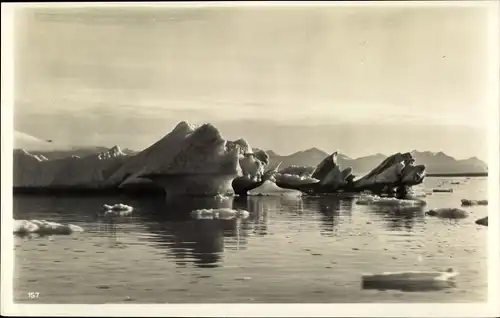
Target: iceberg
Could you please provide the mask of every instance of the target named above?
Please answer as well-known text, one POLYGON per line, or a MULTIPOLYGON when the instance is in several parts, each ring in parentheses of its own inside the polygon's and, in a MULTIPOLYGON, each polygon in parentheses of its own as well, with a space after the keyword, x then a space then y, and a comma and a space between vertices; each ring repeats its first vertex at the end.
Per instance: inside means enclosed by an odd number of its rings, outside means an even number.
POLYGON ((349 167, 343 170, 341 170, 337 162, 338 153, 334 151, 334 153, 325 158, 312 172, 310 167, 302 166, 294 166, 285 168, 276 175, 276 182, 279 187, 299 190, 308 193, 327 193, 343 191, 353 178, 352 173, 352 168, 349 167))
POLYGON ((338 153, 334 152, 322 161, 316 168, 296 166, 285 168, 278 174, 278 166, 269 170, 269 157, 265 151, 253 148, 243 139, 232 141, 225 140, 217 128, 210 124, 195 126, 181 121, 171 132, 136 155, 127 155, 117 146, 98 154, 79 157, 75 156, 50 160, 40 155, 34 155, 23 149, 14 150, 14 189, 75 190, 119 191, 163 192, 169 196, 186 195, 192 196, 243 195, 269 181, 278 188, 297 190, 308 193, 357 192, 368 190, 375 192, 386 189, 391 192, 397 186, 399 193, 398 198, 407 197, 407 187, 420 184, 425 176, 425 165, 414 166, 411 153, 398 153, 388 158, 367 175, 356 181, 349 166, 342 170, 337 162, 338 153))
POLYGON ((347 186, 347 181, 346 181, 352 172, 352 168, 349 167, 341 171, 338 162, 338 152, 334 152, 333 154, 323 160, 317 167, 312 174, 311 177, 318 180, 322 186, 328 186, 332 190, 333 190, 347 186))
MULTIPOLYGON (((101 153, 80 158, 67 157, 67 158, 52 160, 46 160, 30 153, 23 149, 17 149, 14 151, 13 172, 13 186, 19 188, 57 188, 66 187, 99 188, 105 185, 105 181, 114 170, 124 162, 126 155, 120 156, 114 156, 107 152, 101 153)), ((109 150, 113 151, 114 147, 109 150)))
POLYGON ((95 189, 100 190, 109 189, 113 191, 124 190, 140 190, 151 191, 164 190, 169 195, 197 195, 210 196, 219 194, 226 195, 233 195, 232 181, 240 176, 253 181, 261 181, 269 159, 266 153, 262 151, 253 152, 249 144, 242 138, 233 142, 224 140, 218 130, 211 124, 196 126, 181 121, 169 134, 136 155, 127 155, 117 146, 101 153, 80 158, 73 156, 61 159, 49 160, 34 155, 25 150, 15 150, 14 155, 14 188, 19 189, 27 188, 69 190, 95 189))
POLYGON ((258 174, 254 176, 250 175, 247 175, 233 179, 232 186, 236 194, 241 196, 245 196, 249 193, 247 192, 260 186, 267 181, 276 182, 276 178, 278 169, 281 164, 281 162, 274 166, 270 168, 262 174, 258 174))
POLYGON ((451 268, 445 271, 418 271, 386 272, 379 274, 362 274, 362 288, 365 289, 390 290, 413 291, 426 291, 439 290, 456 286, 454 279, 460 274, 451 268))
POLYGON ((397 153, 387 158, 378 166, 365 176, 356 180, 351 167, 341 169, 337 161, 338 157, 338 152, 334 152, 323 160, 310 174, 306 167, 296 167, 283 169, 277 177, 277 183, 280 187, 299 190, 308 193, 356 192, 361 192, 367 190, 378 193, 386 192, 393 193, 396 187, 397 196, 402 199, 408 197, 409 187, 423 183, 426 167, 423 165, 414 165, 414 159, 410 153, 397 153), (286 174, 295 174, 301 177, 309 177, 313 179, 293 178, 289 176, 283 177, 286 174))
POLYGON ((287 189, 279 187, 273 182, 268 180, 262 184, 258 187, 248 191, 248 196, 290 196, 297 197, 302 195, 302 192, 297 190, 291 189, 287 189))
POLYGON ((488 226, 488 217, 484 217, 484 218, 479 219, 474 222, 479 225, 488 226))
POLYGON ((196 127, 185 122, 180 122, 172 131, 161 139, 139 153, 131 157, 112 174, 108 180, 108 184, 118 184, 120 188, 129 185, 133 185, 137 183, 151 183, 152 181, 146 178, 141 178, 140 176, 155 172, 164 165, 168 165, 178 153, 179 149, 187 137, 195 131, 196 127))
POLYGON ((45 220, 14 220, 14 228, 13 233, 20 235, 33 234, 47 235, 60 234, 71 234, 75 232, 84 232, 83 228, 72 224, 62 224, 54 222, 50 222, 45 220))
MULTIPOLYGON (((239 163, 240 153, 237 144, 234 149, 227 150, 226 143, 219 132, 212 124, 205 124, 185 135, 178 133, 179 125, 174 130, 172 140, 168 149, 167 156, 163 155, 163 159, 157 166, 149 168, 147 173, 142 172, 137 175, 143 178, 147 178, 160 185, 164 188, 167 195, 190 195, 213 196, 220 194, 234 194, 232 182, 235 178, 242 175, 242 170, 239 163)), ((170 133, 164 140, 170 137, 170 133)), ((183 134, 187 129, 183 129, 183 134)))
POLYGON ((416 185, 422 183, 425 176, 425 165, 414 165, 414 159, 411 153, 396 153, 386 159, 378 166, 365 176, 355 181, 353 186, 358 189, 363 188, 367 188, 375 186, 394 186, 398 184, 402 184, 408 186, 416 185))

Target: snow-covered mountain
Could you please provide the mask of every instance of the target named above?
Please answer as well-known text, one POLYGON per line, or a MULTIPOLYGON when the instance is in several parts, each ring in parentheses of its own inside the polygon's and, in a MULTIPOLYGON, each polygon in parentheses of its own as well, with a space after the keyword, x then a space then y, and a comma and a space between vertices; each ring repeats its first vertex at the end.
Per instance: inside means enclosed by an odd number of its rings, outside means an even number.
MULTIPOLYGON (((428 174, 442 174, 465 173, 483 173, 488 171, 488 165, 476 157, 472 157, 468 159, 458 160, 441 152, 433 153, 435 152, 413 150, 411 153, 415 158, 416 162, 426 166, 426 170, 428 174)), ((288 156, 281 156, 272 151, 266 151, 270 158, 271 162, 277 162, 282 161, 281 169, 285 169, 290 166, 316 166, 329 154, 317 148, 312 148, 307 150, 294 153, 288 156)), ((338 154, 338 164, 343 168, 352 167, 354 175, 362 175, 370 171, 381 162, 387 158, 387 156, 379 153, 372 155, 366 156, 353 159, 345 155, 338 154)))
POLYGON ((119 146, 116 145, 114 146, 108 150, 100 153, 97 156, 99 160, 104 160, 112 158, 119 157, 127 156, 128 155, 124 153, 119 146))
MULTIPOLYGON (((324 159, 330 154, 326 152, 314 147, 303 151, 299 151, 287 156, 280 156, 275 152, 271 150, 266 151, 269 157, 271 162, 275 163, 282 162, 281 167, 282 169, 291 166, 316 166, 324 159)), ((352 160, 348 156, 339 153, 337 157, 341 165, 345 161, 352 160)))
POLYGON ((411 152, 417 163, 426 165, 428 174, 451 173, 449 174, 458 173, 483 173, 488 171, 488 167, 486 163, 480 160, 476 157, 472 157, 468 159, 458 160, 441 152, 435 152, 425 151, 421 152, 414 150, 411 152))

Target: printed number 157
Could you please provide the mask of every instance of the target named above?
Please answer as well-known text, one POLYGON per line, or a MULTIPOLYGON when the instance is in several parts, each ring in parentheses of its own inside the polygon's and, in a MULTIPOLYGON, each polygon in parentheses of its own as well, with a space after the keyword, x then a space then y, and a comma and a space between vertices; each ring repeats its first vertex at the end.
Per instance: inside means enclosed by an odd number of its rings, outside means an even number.
POLYGON ((39 292, 28 292, 28 295, 29 299, 37 299, 39 296, 39 292))

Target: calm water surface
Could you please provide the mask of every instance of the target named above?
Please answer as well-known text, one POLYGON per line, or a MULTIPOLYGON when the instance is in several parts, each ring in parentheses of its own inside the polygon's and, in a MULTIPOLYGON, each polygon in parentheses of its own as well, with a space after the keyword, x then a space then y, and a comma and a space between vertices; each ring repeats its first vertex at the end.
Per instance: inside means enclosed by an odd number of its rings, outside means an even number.
MULTIPOLYGON (((355 200, 331 196, 296 199, 268 198, 231 199, 221 205, 248 210, 251 215, 245 220, 196 220, 189 216, 190 210, 218 205, 212 200, 197 199, 168 202, 162 198, 133 199, 125 197, 67 197, 15 196, 14 201, 14 218, 19 219, 44 219, 57 222, 77 224, 86 231, 68 236, 15 237, 15 269, 14 294, 16 302, 43 303, 217 303, 302 302, 328 303, 341 302, 481 302, 487 300, 487 228, 474 224, 474 220, 487 215, 487 207, 467 207, 472 216, 457 223, 423 216, 423 209, 404 209, 356 205, 355 200), (456 288, 430 292, 413 292, 362 290, 361 273, 396 271, 444 269, 450 267, 459 271, 456 288), (100 214, 101 205, 119 203, 135 206, 132 216, 105 217, 100 214), (38 299, 29 299, 28 292, 39 292, 38 299)), ((435 193, 427 198, 427 209, 437 207, 460 207, 461 198, 487 199, 487 178, 473 178, 459 185, 450 185, 450 179, 428 178, 421 187, 431 191, 441 180, 446 180, 444 187, 454 187, 454 193, 435 193)))

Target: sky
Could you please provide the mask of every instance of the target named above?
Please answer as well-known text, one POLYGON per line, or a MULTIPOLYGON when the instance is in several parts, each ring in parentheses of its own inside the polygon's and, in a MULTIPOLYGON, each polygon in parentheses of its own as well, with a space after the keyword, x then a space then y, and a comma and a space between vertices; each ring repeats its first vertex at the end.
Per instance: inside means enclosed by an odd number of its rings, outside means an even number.
POLYGON ((488 72, 488 7, 392 7, 382 6, 360 7, 288 7, 282 6, 251 7, 75 8, 44 8, 19 10, 15 17, 15 90, 14 129, 42 138, 78 145, 114 146, 141 150, 163 137, 180 121, 201 124, 209 122, 215 125, 226 139, 245 138, 252 146, 286 154, 314 147, 330 152, 337 150, 352 157, 414 150, 442 151, 457 158, 477 157, 487 160, 488 72))

